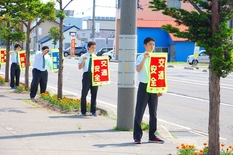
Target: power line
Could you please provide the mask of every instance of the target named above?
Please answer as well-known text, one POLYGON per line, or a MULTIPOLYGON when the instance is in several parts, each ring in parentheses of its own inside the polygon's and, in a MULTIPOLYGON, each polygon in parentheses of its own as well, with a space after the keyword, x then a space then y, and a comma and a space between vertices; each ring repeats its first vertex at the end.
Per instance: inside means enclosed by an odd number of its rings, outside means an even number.
MULTIPOLYGON (((95 7, 108 8, 117 8, 114 6, 107 6, 95 5, 95 7)), ((81 14, 85 14, 83 13, 92 9, 92 7, 89 8, 80 12, 74 14, 74 15, 81 14)))

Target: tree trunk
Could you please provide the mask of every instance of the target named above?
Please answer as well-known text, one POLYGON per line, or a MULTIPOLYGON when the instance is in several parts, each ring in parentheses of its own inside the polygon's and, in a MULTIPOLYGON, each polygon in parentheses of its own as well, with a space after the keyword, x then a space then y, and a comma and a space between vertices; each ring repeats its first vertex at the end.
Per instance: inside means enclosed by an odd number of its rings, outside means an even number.
POLYGON ((208 155, 220 155, 220 151, 219 134, 220 130, 219 123, 220 103, 220 77, 216 76, 210 69, 209 78, 209 85, 210 83, 209 90, 209 96, 210 100, 209 109, 209 147, 208 155))
MULTIPOLYGON (((62 93, 63 87, 63 52, 62 54, 63 48, 63 18, 60 17, 60 22, 59 26, 60 30, 59 43, 59 65, 58 80, 58 91, 57 89, 58 98, 60 98, 61 99, 63 95, 62 93)), ((62 1, 60 1, 60 10, 64 10, 62 8, 62 1)))
POLYGON ((27 35, 26 42, 26 61, 25 76, 25 89, 28 89, 29 87, 29 72, 30 58, 30 31, 31 23, 29 22, 26 29, 27 29, 26 31, 27 35))
MULTIPOLYGON (((219 77, 212 71, 212 67, 211 60, 214 55, 211 55, 210 58, 210 63, 209 82, 209 101, 210 99, 209 108, 209 129, 208 127, 209 135, 209 148, 208 155, 220 155, 220 149, 219 134, 220 130, 219 123, 220 103, 220 77, 219 77)), ((219 29, 220 22, 219 9, 219 0, 212 0, 212 10, 211 8, 212 16, 212 36, 215 37, 217 29, 218 31, 219 29)))
MULTIPOLYGON (((6 59, 5 74, 5 82, 9 82, 9 72, 10 58, 10 53, 9 55, 10 49, 10 40, 9 38, 6 42, 6 59)), ((7 27, 10 27, 10 22, 7 22, 7 27)))
POLYGON ((5 74, 5 82, 9 82, 9 72, 10 58, 10 53, 9 55, 10 49, 10 40, 7 40, 6 43, 6 59, 5 74))

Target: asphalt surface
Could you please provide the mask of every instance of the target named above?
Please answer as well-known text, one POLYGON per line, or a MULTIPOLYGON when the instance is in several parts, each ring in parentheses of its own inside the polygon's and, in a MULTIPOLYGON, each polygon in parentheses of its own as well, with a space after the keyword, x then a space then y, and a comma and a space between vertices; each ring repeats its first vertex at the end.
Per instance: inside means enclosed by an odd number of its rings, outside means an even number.
MULTIPOLYGON (((154 144, 148 143, 148 133, 144 133, 141 145, 136 145, 133 143, 132 132, 116 131, 112 128, 116 126, 116 120, 111 118, 116 118, 116 114, 108 106, 104 107, 97 104, 98 108, 107 113, 110 117, 101 116, 95 117, 88 116, 84 117, 79 114, 63 114, 43 108, 29 100, 29 94, 18 94, 12 93, 12 90, 7 87, 0 86, 0 155, 15 154, 19 155, 36 154, 46 154, 50 155, 57 154, 78 154, 82 155, 91 154, 140 154, 154 154, 159 155, 176 154, 176 146, 185 143, 194 144, 199 148, 203 147, 202 143, 208 141, 208 135, 191 130, 189 128, 185 129, 176 125, 174 126, 167 126, 165 121, 159 124, 158 133, 161 138, 165 140, 165 144, 154 144)), ((173 111, 175 117, 177 115, 175 111, 173 111)), ((220 138, 221 142, 226 140, 220 138)), ((192 121, 188 116, 187 120, 192 121)), ((172 122, 174 121, 169 119, 168 121, 172 122)), ((201 120, 197 120, 196 123, 196 124, 201 120)))

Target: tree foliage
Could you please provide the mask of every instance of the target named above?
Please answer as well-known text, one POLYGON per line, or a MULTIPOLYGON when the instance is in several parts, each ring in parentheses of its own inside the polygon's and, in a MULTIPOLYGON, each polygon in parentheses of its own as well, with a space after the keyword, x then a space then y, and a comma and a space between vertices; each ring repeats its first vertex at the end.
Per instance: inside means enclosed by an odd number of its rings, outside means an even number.
POLYGON ((31 23, 35 21, 38 17, 39 20, 37 24, 29 28, 31 32, 37 25, 41 25, 39 24, 46 21, 51 21, 55 20, 55 3, 51 1, 46 3, 44 3, 39 0, 11 0, 12 2, 9 6, 15 13, 12 14, 13 17, 20 21, 27 27, 29 23, 31 23))
POLYGON ((56 46, 60 36, 60 30, 58 26, 54 26, 50 28, 49 33, 50 34, 49 38, 53 39, 53 44, 55 49, 55 45, 56 46))
POLYGON ((219 119, 220 109, 220 77, 225 77, 232 71, 233 67, 232 55, 233 45, 232 40, 229 40, 229 37, 232 36, 233 30, 228 27, 228 21, 233 17, 232 0, 179 0, 185 2, 189 2, 197 11, 188 11, 183 9, 177 8, 168 7, 165 0, 152 0, 149 7, 153 9, 153 11, 158 11, 162 10, 163 14, 174 18, 177 25, 184 25, 187 27, 187 31, 182 32, 177 28, 170 25, 164 25, 162 28, 178 37, 185 38, 190 41, 196 42, 200 46, 204 47, 206 51, 210 58, 209 70, 209 125, 208 129, 209 137, 209 146, 208 155, 219 155, 220 153, 219 141, 220 131, 219 119))
POLYGON ((233 67, 232 55, 231 53, 233 49, 233 44, 229 37, 232 36, 233 30, 228 27, 228 21, 233 18, 232 0, 219 0, 219 10, 218 8, 219 16, 220 24, 216 26, 216 31, 213 36, 212 20, 212 16, 213 16, 211 11, 212 7, 212 1, 210 0, 205 1, 201 0, 180 0, 183 2, 188 2, 192 4, 196 9, 196 11, 188 11, 183 9, 171 7, 167 6, 166 0, 151 0, 149 8, 152 8, 152 11, 158 11, 162 10, 162 14, 173 17, 178 25, 183 25, 187 26, 187 30, 182 32, 177 28, 170 25, 164 25, 162 28, 168 32, 173 34, 178 37, 182 38, 186 38, 190 41, 195 42, 200 46, 206 49, 207 53, 210 57, 210 69, 219 77, 225 77, 232 71, 233 67))
POLYGON ((9 43, 24 42, 26 38, 25 32, 18 27, 20 26, 18 22, 15 22, 15 20, 11 18, 8 14, 4 14, 4 15, 0 20, 1 25, 0 30, 0 37, 5 43, 8 40, 11 42, 9 43), (7 24, 9 21, 10 25, 8 27, 7 24))
POLYGON ((50 21, 54 21, 56 17, 55 14, 55 2, 49 1, 51 2, 44 3, 39 0, 7 0, 11 3, 8 4, 8 8, 10 8, 10 14, 12 18, 16 21, 23 23, 26 29, 26 60, 25 79, 25 89, 29 88, 29 72, 30 54, 30 47, 31 37, 30 35, 34 28, 44 22, 48 20, 50 21), (34 24, 32 23, 36 20, 39 20, 34 24))
POLYGON ((19 42, 17 43, 24 42, 26 38, 25 32, 19 28, 21 23, 12 18, 9 12, 10 7, 9 9, 8 7, 9 1, 4 0, 0 2, 1 11, 0 12, 0 25, 1 23, 0 32, 0 36, 1 40, 5 42, 6 46, 6 57, 5 76, 5 82, 9 82, 9 60, 10 54, 9 56, 10 46, 13 43, 19 42))

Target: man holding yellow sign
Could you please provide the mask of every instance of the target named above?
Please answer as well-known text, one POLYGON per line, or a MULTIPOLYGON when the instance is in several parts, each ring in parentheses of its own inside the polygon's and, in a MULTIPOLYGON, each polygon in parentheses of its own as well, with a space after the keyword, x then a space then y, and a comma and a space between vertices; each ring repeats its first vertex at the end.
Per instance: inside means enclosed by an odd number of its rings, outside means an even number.
POLYGON ((94 85, 93 86, 92 79, 93 70, 92 58, 97 56, 94 53, 96 49, 96 43, 92 41, 90 41, 87 46, 88 48, 88 52, 82 55, 79 60, 78 64, 78 68, 83 70, 82 88, 81 97, 81 112, 83 116, 86 116, 86 105, 87 101, 86 99, 89 89, 91 93, 91 107, 90 111, 92 116, 97 116, 96 111, 96 101, 98 89, 98 86, 94 85))
MULTIPOLYGON (((161 91, 157 92, 156 85, 157 85, 156 80, 158 80, 159 79, 154 76, 152 77, 153 74, 156 73, 160 66, 157 64, 152 64, 151 57, 152 59, 152 50, 153 52, 155 46, 155 42, 153 38, 149 37, 148 37, 144 39, 144 46, 146 51, 142 54, 137 57, 136 64, 136 69, 138 73, 139 84, 138 88, 136 105, 134 121, 134 127, 133 136, 135 144, 141 144, 142 133, 141 124, 145 109, 148 103, 150 117, 149 118, 149 143, 158 143, 162 144, 165 142, 159 138, 155 135, 155 133, 157 129, 157 115, 158 97, 162 96, 162 95, 161 91), (152 89, 152 92, 149 91, 152 89), (155 89, 156 91, 153 90, 155 89)), ((162 76, 161 74, 160 77, 162 76)))

